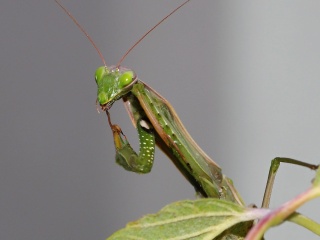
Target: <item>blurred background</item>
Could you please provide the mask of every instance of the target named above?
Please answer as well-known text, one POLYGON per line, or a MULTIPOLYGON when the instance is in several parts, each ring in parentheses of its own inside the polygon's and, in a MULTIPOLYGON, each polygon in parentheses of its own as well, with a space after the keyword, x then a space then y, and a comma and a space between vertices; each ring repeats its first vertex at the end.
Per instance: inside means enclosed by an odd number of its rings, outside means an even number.
MULTIPOLYGON (((114 163, 113 139, 104 114, 97 114, 95 105, 96 87, 93 76, 96 68, 102 64, 96 52, 86 38, 54 1, 28 0, 3 0, 0 9, 0 73, 0 239, 51 239, 104 239, 118 229, 148 213, 156 212, 167 204, 178 200, 195 198, 194 190, 173 165, 157 148, 153 170, 148 176, 127 172, 114 163)), ((285 156, 319 164, 320 120, 320 29, 320 1, 229 1, 193 0, 166 21, 141 42, 124 61, 123 65, 134 69, 139 77, 170 101, 195 141, 222 167, 224 174, 231 178, 247 204, 261 203, 271 159, 277 156, 285 156)), ((64 0, 63 4, 67 7, 92 37, 103 53, 109 65, 116 64, 128 48, 149 29, 183 1, 64 0)), ((315 173, 300 167, 281 164, 270 206, 275 207, 308 188, 315 173)), ((265 239, 318 239, 313 234, 291 223, 285 223, 280 227, 269 231, 265 239)), ((138 149, 137 134, 119 100, 111 110, 113 121, 121 126, 133 146, 138 149)), ((315 200, 299 210, 320 222, 319 200, 315 200)))

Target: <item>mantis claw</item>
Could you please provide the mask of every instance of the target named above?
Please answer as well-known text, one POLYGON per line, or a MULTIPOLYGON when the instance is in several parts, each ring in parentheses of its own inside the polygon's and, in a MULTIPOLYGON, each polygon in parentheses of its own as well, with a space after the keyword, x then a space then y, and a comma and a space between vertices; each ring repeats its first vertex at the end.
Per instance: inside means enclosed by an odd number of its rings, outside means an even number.
POLYGON ((113 124, 112 125, 111 118, 109 111, 106 110, 106 113, 108 118, 108 122, 113 134, 114 142, 116 150, 122 149, 124 145, 128 142, 126 137, 119 125, 113 124), (124 141, 121 136, 121 134, 124 138, 124 141))

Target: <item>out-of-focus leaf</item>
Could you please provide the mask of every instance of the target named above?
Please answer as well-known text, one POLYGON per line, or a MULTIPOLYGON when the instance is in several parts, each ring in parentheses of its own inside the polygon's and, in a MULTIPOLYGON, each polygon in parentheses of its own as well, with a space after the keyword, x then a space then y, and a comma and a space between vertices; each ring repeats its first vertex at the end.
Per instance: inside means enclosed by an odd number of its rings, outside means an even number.
POLYGON ((251 225, 249 221, 258 217, 253 214, 254 209, 248 209, 242 206, 227 201, 211 198, 179 201, 168 205, 161 210, 156 214, 147 215, 140 219, 134 222, 128 223, 126 227, 116 232, 106 240, 114 240, 133 239, 137 240, 158 239, 156 240, 165 239, 179 240, 188 239, 192 240, 215 239, 242 239, 246 234, 251 225))

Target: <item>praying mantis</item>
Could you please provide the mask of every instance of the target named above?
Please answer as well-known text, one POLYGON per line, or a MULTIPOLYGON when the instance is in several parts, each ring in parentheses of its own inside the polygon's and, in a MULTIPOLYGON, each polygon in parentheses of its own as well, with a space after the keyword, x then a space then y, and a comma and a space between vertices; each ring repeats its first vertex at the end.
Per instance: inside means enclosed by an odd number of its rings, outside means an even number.
MULTIPOLYGON (((97 93, 97 105, 106 113, 109 125, 112 131, 116 153, 116 162, 126 170, 138 173, 149 173, 152 167, 154 158, 155 144, 168 156, 183 175, 194 187, 196 192, 201 196, 207 198, 215 198, 229 201, 242 206, 246 206, 244 202, 234 186, 231 179, 223 175, 222 171, 219 165, 212 160, 197 144, 191 137, 183 125, 171 104, 163 97, 148 85, 139 79, 133 70, 122 67, 121 63, 132 49, 147 35, 156 27, 176 11, 186 4, 189 0, 183 3, 158 23, 139 40, 133 47, 129 49, 116 66, 107 67, 101 54, 91 39, 68 11, 56 0, 55 0, 85 34, 97 50, 104 64, 95 71, 95 80, 98 88, 97 93), (111 119, 110 110, 114 102, 122 99, 129 116, 133 124, 137 128, 140 145, 140 149, 138 154, 134 151, 119 125, 113 124, 111 119)), ((305 163, 294 159, 286 158, 276 158, 272 163, 270 170, 266 189, 262 207, 267 208, 269 204, 274 178, 280 163, 285 162, 307 167, 311 169, 318 169, 317 165, 305 163)))

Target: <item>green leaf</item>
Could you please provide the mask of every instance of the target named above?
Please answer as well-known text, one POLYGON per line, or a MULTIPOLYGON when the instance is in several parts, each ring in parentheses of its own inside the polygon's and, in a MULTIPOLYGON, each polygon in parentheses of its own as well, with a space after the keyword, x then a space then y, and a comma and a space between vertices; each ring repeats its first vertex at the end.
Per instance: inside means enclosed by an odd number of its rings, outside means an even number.
POLYGON ((251 226, 253 222, 247 222, 256 218, 255 209, 249 209, 231 202, 210 198, 180 201, 168 205, 161 210, 156 214, 147 215, 140 219, 134 222, 128 223, 126 227, 114 233, 107 240, 133 239, 137 240, 156 239, 166 239, 177 240, 190 239, 194 240, 207 239, 214 239, 217 237, 220 239, 240 239, 244 237, 251 226))

